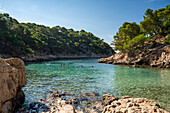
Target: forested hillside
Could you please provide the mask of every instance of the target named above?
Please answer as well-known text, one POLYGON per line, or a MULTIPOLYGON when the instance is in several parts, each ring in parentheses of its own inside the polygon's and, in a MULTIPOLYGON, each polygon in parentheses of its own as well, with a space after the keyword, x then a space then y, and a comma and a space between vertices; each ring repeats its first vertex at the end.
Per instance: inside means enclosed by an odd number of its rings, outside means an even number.
POLYGON ((21 56, 25 56, 29 54, 36 55, 41 53, 51 55, 58 55, 56 54, 65 55, 82 55, 89 56, 93 54, 97 54, 108 55, 106 56, 113 54, 114 52, 110 46, 101 39, 95 36, 91 33, 84 30, 79 31, 75 31, 72 29, 67 29, 64 27, 56 26, 51 28, 43 25, 38 25, 34 23, 20 23, 15 19, 11 17, 7 14, 6 13, 4 14, 0 14, 0 54, 10 55, 16 57, 21 56))

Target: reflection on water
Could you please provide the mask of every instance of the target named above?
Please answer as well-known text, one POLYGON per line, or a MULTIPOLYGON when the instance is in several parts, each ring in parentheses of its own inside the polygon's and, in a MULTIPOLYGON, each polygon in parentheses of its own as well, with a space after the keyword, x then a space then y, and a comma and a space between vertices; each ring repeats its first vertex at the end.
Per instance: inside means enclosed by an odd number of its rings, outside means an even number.
POLYGON ((28 82, 24 90, 26 93, 26 102, 34 101, 43 96, 46 91, 53 89, 60 91, 65 91, 76 94, 76 95, 80 95, 81 91, 97 91, 101 97, 105 93, 113 94, 116 96, 129 95, 135 97, 144 97, 153 100, 157 102, 164 108, 170 111, 170 72, 169 70, 160 70, 145 68, 128 68, 125 66, 117 66, 109 64, 98 64, 97 61, 99 59, 75 59, 73 60, 62 60, 40 63, 34 64, 30 64, 26 65, 27 74, 28 82), (60 64, 65 64, 65 66, 61 66, 60 64), (83 66, 83 68, 80 67, 83 66))

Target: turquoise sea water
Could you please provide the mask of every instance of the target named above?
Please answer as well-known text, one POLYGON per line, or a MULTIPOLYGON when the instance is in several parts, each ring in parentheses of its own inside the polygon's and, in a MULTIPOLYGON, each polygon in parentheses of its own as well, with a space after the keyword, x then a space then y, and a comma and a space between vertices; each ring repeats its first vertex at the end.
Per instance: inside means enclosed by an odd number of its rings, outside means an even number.
POLYGON ((40 63, 28 64, 26 65, 27 75, 28 80, 27 84, 23 89, 26 95, 26 102, 36 101, 40 98, 44 96, 45 92, 54 89, 60 91, 64 91, 69 92, 73 94, 80 95, 83 90, 89 92, 94 91, 98 92, 101 96, 104 94, 112 94, 116 96, 120 97, 124 95, 128 95, 134 97, 144 97, 155 101, 159 103, 161 107, 169 111, 170 111, 170 70, 161 70, 150 68, 127 68, 127 66, 121 66, 109 64, 103 64, 97 63, 97 59, 72 59, 68 60, 60 60, 40 63), (65 64, 65 66, 60 67, 60 64, 65 64), (83 66, 83 68, 80 67, 83 66))

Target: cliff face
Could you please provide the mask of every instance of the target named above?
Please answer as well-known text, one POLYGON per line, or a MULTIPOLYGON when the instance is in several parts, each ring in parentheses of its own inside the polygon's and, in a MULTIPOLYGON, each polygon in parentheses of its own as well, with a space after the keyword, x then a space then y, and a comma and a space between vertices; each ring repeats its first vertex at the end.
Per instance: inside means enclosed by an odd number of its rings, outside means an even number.
POLYGON ((23 61, 17 58, 3 59, 0 58, 0 113, 10 113, 14 112, 14 110, 21 106, 24 102, 25 98, 24 93, 21 88, 25 85, 27 81, 26 77, 26 73, 25 66, 23 61))
POLYGON ((103 59, 98 60, 98 63, 102 63, 117 64, 123 64, 128 65, 136 63, 136 64, 141 65, 150 65, 152 67, 169 68, 170 68, 170 45, 165 43, 164 44, 164 40, 168 37, 164 37, 166 38, 158 39, 155 41, 146 42, 144 46, 135 48, 135 50, 128 52, 120 52, 115 54, 110 57, 106 58, 101 58, 103 59))

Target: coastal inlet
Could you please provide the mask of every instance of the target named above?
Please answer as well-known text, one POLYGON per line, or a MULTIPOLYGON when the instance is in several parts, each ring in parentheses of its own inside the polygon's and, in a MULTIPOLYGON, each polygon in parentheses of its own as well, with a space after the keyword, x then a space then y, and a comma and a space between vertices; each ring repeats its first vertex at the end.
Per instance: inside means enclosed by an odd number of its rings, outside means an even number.
POLYGON ((109 64, 101 64, 97 63, 97 59, 70 59, 72 60, 66 59, 68 60, 60 60, 40 63, 26 64, 27 76, 27 85, 23 89, 25 93, 26 97, 26 103, 36 101, 40 98, 46 97, 47 92, 51 90, 64 91, 71 93, 69 94, 81 95, 83 91, 88 92, 97 92, 100 98, 105 94, 111 94, 115 96, 120 97, 126 95, 133 97, 142 97, 147 98, 156 102, 165 110, 170 111, 170 96, 169 98, 170 92, 170 70, 162 69, 158 70, 153 68, 129 68, 126 66, 120 66, 109 64), (61 66, 61 64, 65 64, 65 66, 61 66))

